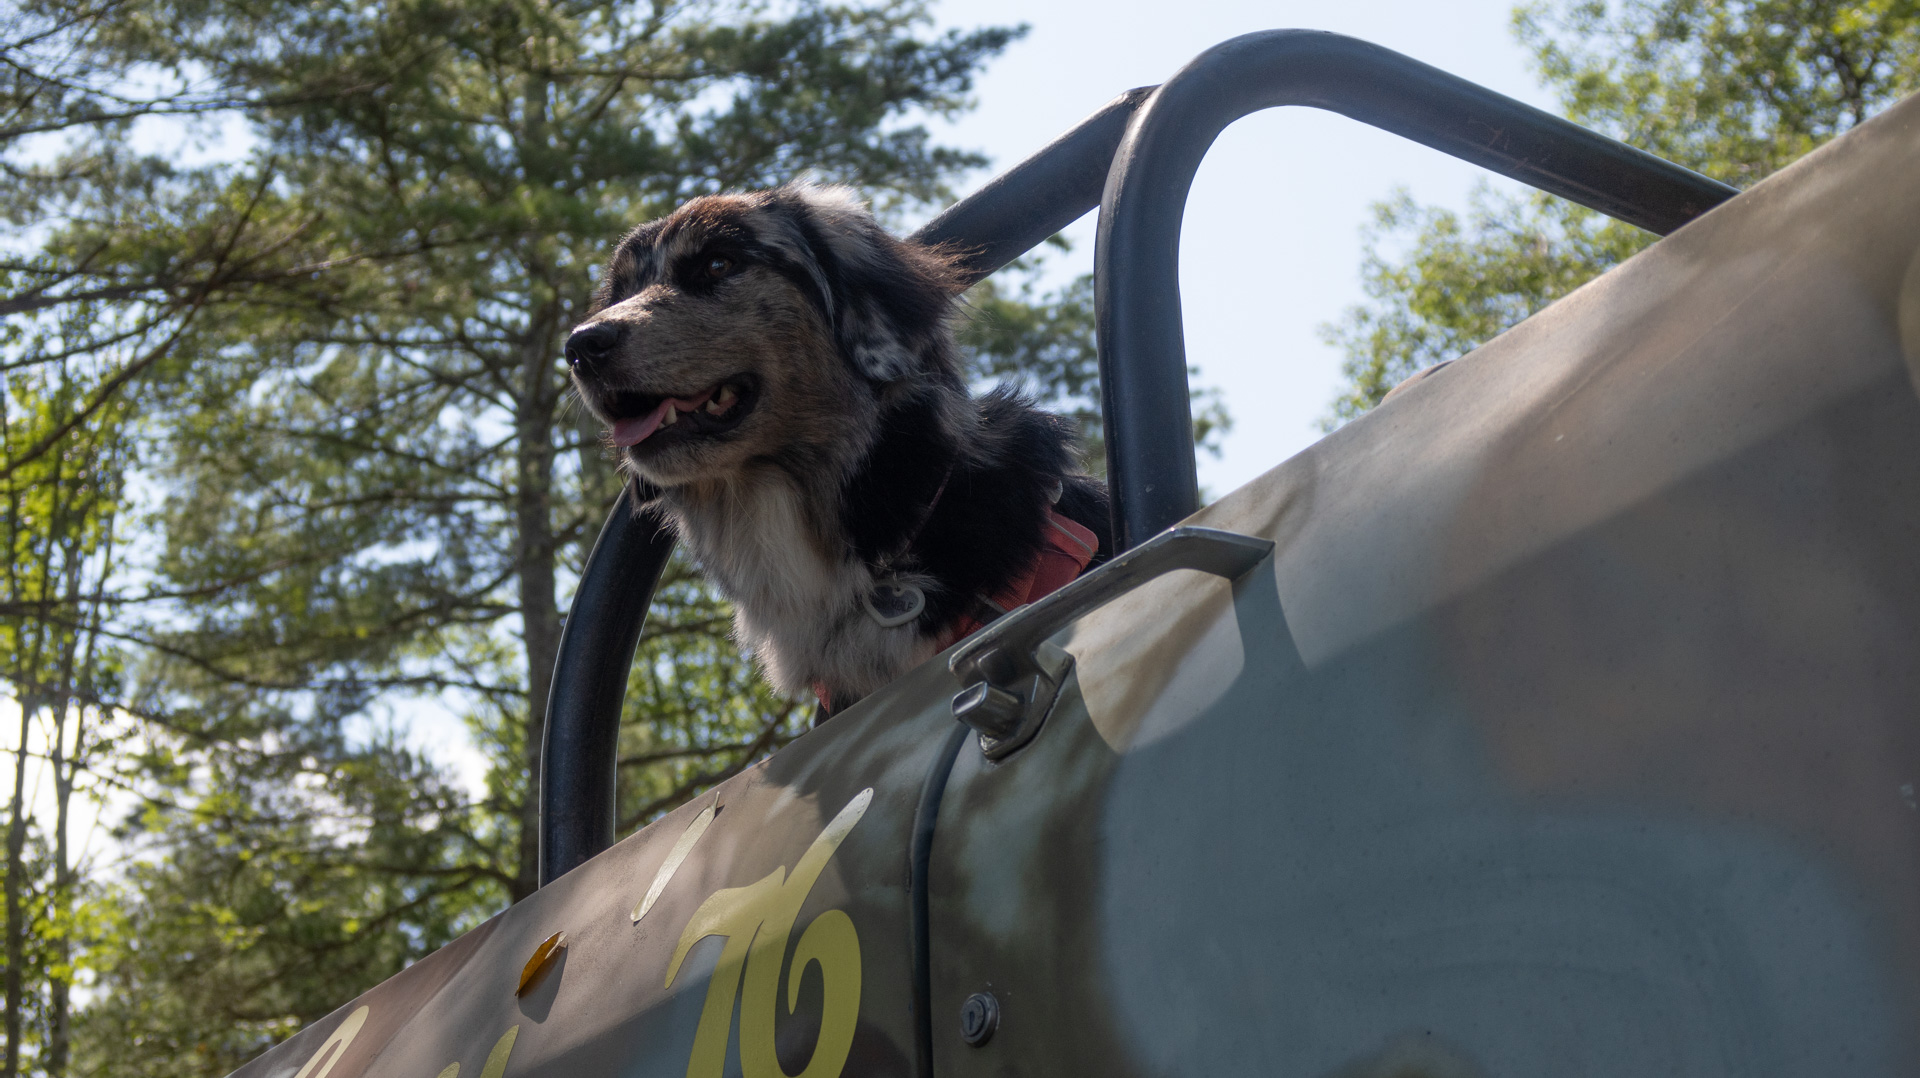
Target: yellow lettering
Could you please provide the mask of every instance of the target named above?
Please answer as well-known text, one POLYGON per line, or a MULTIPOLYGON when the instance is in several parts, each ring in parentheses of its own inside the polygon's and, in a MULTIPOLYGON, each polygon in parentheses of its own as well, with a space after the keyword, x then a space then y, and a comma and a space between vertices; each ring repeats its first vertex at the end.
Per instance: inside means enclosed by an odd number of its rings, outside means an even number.
POLYGON ((491 1050, 483 1069, 481 1078, 502 1078, 518 1033, 519 1026, 515 1025, 506 1031, 491 1050))
MULTIPOLYGON (((500 1037, 490 1052, 482 1071, 482 1078, 501 1078, 504 1072, 514 1044, 516 1040, 519 1026, 515 1025, 500 1037)), ((457 1078, 461 1066, 457 1061, 447 1065, 436 1078, 457 1078)))
POLYGON ((857 1025, 861 986, 861 965, 858 936, 850 916, 837 908, 820 913, 801 936, 788 970, 785 953, 801 907, 827 863, 872 802, 872 789, 862 791, 835 816, 800 858, 789 875, 783 867, 750 885, 717 891, 698 908, 683 931, 667 971, 666 986, 671 987, 690 948, 707 936, 722 935, 727 940, 710 982, 687 1071, 688 1078, 722 1078, 736 992, 741 999, 740 1048, 743 1078, 837 1078, 846 1063, 857 1025), (819 964, 825 992, 822 1024, 811 1059, 799 1076, 787 1076, 775 1056, 775 1024, 781 975, 787 973, 787 1013, 796 1009, 801 980, 808 964, 819 964))
POLYGON ((355 1010, 331 1033, 297 1074, 294 1078, 326 1078, 367 1020, 370 1010, 369 1006, 361 1006, 355 1010))

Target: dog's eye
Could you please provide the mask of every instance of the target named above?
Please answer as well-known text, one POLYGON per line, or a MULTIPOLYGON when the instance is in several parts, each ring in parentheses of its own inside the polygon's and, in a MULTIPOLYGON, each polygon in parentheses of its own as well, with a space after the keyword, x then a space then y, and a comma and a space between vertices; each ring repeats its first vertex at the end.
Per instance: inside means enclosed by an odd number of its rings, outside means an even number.
POLYGON ((724 256, 713 256, 706 263, 704 269, 706 275, 711 279, 718 279, 726 276, 736 267, 733 260, 724 256))

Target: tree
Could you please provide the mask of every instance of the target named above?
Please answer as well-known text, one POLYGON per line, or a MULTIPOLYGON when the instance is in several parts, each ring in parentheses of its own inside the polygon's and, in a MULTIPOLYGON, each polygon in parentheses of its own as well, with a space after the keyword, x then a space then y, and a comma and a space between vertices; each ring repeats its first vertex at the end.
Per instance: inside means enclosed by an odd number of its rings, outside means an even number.
MULTIPOLYGON (((208 116, 249 104, 227 87, 148 68, 133 79, 112 39, 140 13, 128 0, 8 4, 0 31, 0 168, 9 181, 0 192, 0 218, 15 240, 52 232, 50 242, 10 243, 0 258, 0 309, 10 333, 0 371, 60 378, 70 385, 76 370, 89 378, 88 393, 65 399, 32 439, 15 439, 0 462, 0 475, 8 475, 58 448, 86 424, 99 422, 133 381, 171 353, 182 332, 227 290, 262 283, 261 248, 251 242, 249 214, 227 215, 231 207, 204 172, 180 171, 158 156, 131 152, 127 137, 134 123, 147 118, 208 116)), ((286 273, 299 277, 313 267, 279 265, 265 279, 286 273)))
MULTIPOLYGON (((9 359, 31 384, 59 352, 83 366, 93 395, 66 401, 35 443, 8 442, 7 470, 30 484, 78 433, 100 427, 134 446, 121 470, 139 477, 140 564, 97 591, 126 669, 110 711, 141 723, 120 757, 144 806, 121 832, 131 853, 92 951, 102 990, 81 1020, 79 1069, 217 1075, 533 887, 532 773, 566 592, 619 483, 597 432, 568 402, 559 344, 592 289, 594 267, 620 232, 694 194, 806 175, 860 186, 887 213, 943 195, 946 179, 979 159, 935 145, 917 118, 961 109, 973 73, 1015 30, 928 35, 918 3, 757 5, 716 0, 631 6, 585 0, 401 0, 381 6, 196 0, 98 7, 54 0, 18 9, 14 22, 66 34, 15 98, 60 140, 48 155, 22 150, 9 225, 34 253, 13 266, 9 326, 43 340, 9 359), (475 803, 380 724, 423 698, 451 703, 494 756, 488 796, 475 803), (132 152, 131 124, 155 113, 243 117, 252 147, 238 164, 190 167, 132 152), (125 84, 149 77, 166 91, 130 96, 125 84), (31 329, 69 318, 66 336, 31 329)), ((727 611, 684 564, 673 566, 636 670, 621 764, 624 823, 636 826, 793 737, 806 712, 767 691, 726 637, 727 611)))
MULTIPOLYGON (((1105 475, 1103 422, 1100 410, 1093 275, 1081 275, 1057 290, 1045 291, 1040 283, 1045 253, 1019 260, 1007 270, 978 284, 965 298, 957 336, 970 364, 970 373, 977 383, 1012 382, 1053 410, 1072 417, 1080 427, 1082 455, 1091 473, 1105 475)), ((1219 455, 1220 437, 1232 427, 1232 420, 1216 389, 1197 387, 1190 391, 1195 447, 1219 455)), ((1057 235, 1048 242, 1062 252, 1070 249, 1065 238, 1057 235)))
POLYGON ((29 1069, 65 1074, 72 1050, 72 991, 101 925, 97 865, 70 842, 76 806, 125 778, 124 739, 134 732, 119 698, 126 655, 119 645, 127 612, 152 596, 122 589, 129 477, 138 465, 136 390, 164 367, 202 315, 241 292, 313 270, 275 257, 284 239, 253 230, 260 191, 251 177, 184 168, 132 149, 129 135, 142 119, 213 114, 248 104, 229 87, 154 68, 128 69, 113 44, 120 27, 141 13, 126 0, 8 4, 0 30, 0 212, 8 237, 0 265, 0 494, 9 562, 0 583, 0 699, 10 705, 13 743, 5 867, 5 1076, 29 1069), (49 819, 25 796, 34 788, 51 789, 49 819))
MULTIPOLYGON (((1737 186, 1749 186, 1920 87, 1920 4, 1912 0, 1630 0, 1612 5, 1593 0, 1521 7, 1514 16, 1515 32, 1570 119, 1737 186)), ((1416 205, 1404 194, 1376 207, 1374 224, 1365 235, 1362 279, 1370 304, 1352 308, 1322 334, 1345 350, 1348 386, 1333 404, 1330 426, 1356 418, 1412 372, 1470 350, 1654 241, 1648 233, 1542 194, 1508 197, 1482 187, 1467 214, 1416 205)))
POLYGON ((147 767, 209 772, 198 783, 176 782, 189 800, 151 799, 129 840, 134 852, 100 905, 106 922, 96 935, 91 963, 100 972, 93 1003, 80 1017, 74 1063, 82 1074, 220 1076, 466 930, 491 911, 473 895, 492 867, 465 850, 475 812, 464 791, 448 784, 431 762, 391 741, 355 746, 308 739, 305 754, 231 741, 218 752, 156 750, 147 767))
POLYGON ((958 109, 974 68, 1012 36, 1007 30, 918 39, 919 8, 905 2, 861 9, 805 5, 787 18, 762 18, 731 4, 477 3, 456 12, 437 1, 366 10, 273 3, 213 10, 178 4, 128 34, 139 50, 204 67, 259 99, 293 102, 256 111, 260 162, 288 192, 261 212, 288 224, 329 270, 322 285, 286 301, 275 291, 196 340, 181 380, 163 390, 169 433, 166 577, 182 589, 219 589, 194 602, 195 628, 166 638, 200 678, 304 697, 337 720, 396 688, 461 694, 503 758, 498 793, 515 853, 505 890, 516 899, 535 884, 534 773, 566 579, 576 568, 618 483, 597 432, 569 400, 560 344, 591 291, 593 268, 622 230, 702 191, 768 184, 803 170, 906 198, 931 198, 945 175, 972 158, 931 146, 923 129, 896 124, 901 113, 958 109))
MULTIPOLYGON (((37 1033, 40 1063, 53 1074, 64 1071, 69 1052, 74 929, 82 909, 82 875, 69 846, 69 819, 81 776, 109 736, 91 702, 114 676, 115 655, 102 645, 101 584, 112 574, 114 525, 124 444, 109 424, 52 440, 53 451, 18 457, 20 464, 0 477, 0 537, 7 553, 0 574, 0 677, 11 689, 16 716, 4 860, 5 1055, 0 1074, 16 1076, 27 1062, 27 1033, 37 1033), (51 778, 53 820, 35 821, 26 792, 42 778, 51 778), (29 1010, 41 1016, 40 1028, 30 1031, 24 1022, 29 1010)), ((11 372, 0 384, 0 451, 45 442, 78 400, 99 389, 67 363, 55 363, 36 380, 11 372)))
MULTIPOLYGON (((964 108, 972 74, 1018 31, 928 34, 918 0, 615 4, 601 0, 395 0, 378 6, 262 0, 32 0, 9 9, 0 162, 18 183, 1 199, 10 243, 0 301, 7 318, 4 476, 36 511, 11 518, 18 549, 59 553, 84 532, 83 573, 0 595, 6 631, 55 642, 54 663, 0 669, 0 684, 53 739, 52 772, 133 798, 114 873, 96 878, 52 849, 65 829, 14 809, 10 1048, 28 1069, 89 1072, 217 1076, 530 891, 534 880, 533 776, 561 610, 620 480, 593 424, 569 403, 560 346, 614 237, 695 194, 808 176, 858 186, 887 215, 946 196, 946 181, 980 159, 935 144, 920 120, 964 108), (450 709, 473 730, 493 765, 477 800, 402 736, 407 711, 450 709), (240 153, 202 164, 134 148, 157 116, 185 137, 244 130, 240 153), (66 987, 82 971, 95 987, 68 1037, 66 987)), ((728 638, 730 612, 683 560, 669 567, 632 675, 619 759, 621 830, 638 827, 774 750, 800 731, 811 709, 771 693, 728 638)), ((1087 285, 1044 294, 1030 283, 983 285, 966 332, 982 379, 1018 376, 1044 398, 1087 410, 1095 377, 1087 285)))

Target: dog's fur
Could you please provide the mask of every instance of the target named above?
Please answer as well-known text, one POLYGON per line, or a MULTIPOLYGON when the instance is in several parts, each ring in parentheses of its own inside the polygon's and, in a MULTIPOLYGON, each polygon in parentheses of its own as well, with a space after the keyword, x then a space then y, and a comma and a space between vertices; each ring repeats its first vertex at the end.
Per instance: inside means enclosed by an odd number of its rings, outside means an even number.
POLYGON ((962 280, 951 255, 892 238, 844 189, 790 185, 769 191, 699 198, 627 235, 608 262, 589 320, 575 330, 567 349, 579 395, 596 416, 613 426, 662 412, 664 399, 728 401, 723 385, 739 395, 724 412, 674 410, 675 423, 622 450, 623 462, 736 608, 736 638, 756 656, 769 680, 784 693, 823 688, 840 709, 932 655, 949 632, 1027 571, 1045 542, 1049 504, 1099 537, 1098 561, 1111 552, 1106 489, 1077 466, 1073 427, 1005 388, 970 398, 948 324, 962 280), (890 579, 920 587, 927 603, 917 620, 889 629, 868 613, 867 598, 876 583, 890 579))

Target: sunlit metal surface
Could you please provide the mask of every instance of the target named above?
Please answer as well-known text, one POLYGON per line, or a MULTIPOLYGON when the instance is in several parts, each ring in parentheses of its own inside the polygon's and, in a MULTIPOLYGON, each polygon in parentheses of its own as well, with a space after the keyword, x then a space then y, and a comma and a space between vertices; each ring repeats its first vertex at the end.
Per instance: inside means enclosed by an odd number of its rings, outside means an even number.
POLYGON ((1911 1075, 1920 1067, 1920 596, 1920 99, 1909 101, 1727 204, 1188 521, 1276 540, 1275 558, 1233 589, 1208 577, 1151 581, 1078 622, 1065 644, 1077 667, 1041 735, 1003 765, 961 752, 949 780, 931 860, 932 1015, 946 1016, 990 983, 1003 1017, 990 1045, 936 1037, 936 1074, 1265 1075, 1436 1074, 1911 1075))

